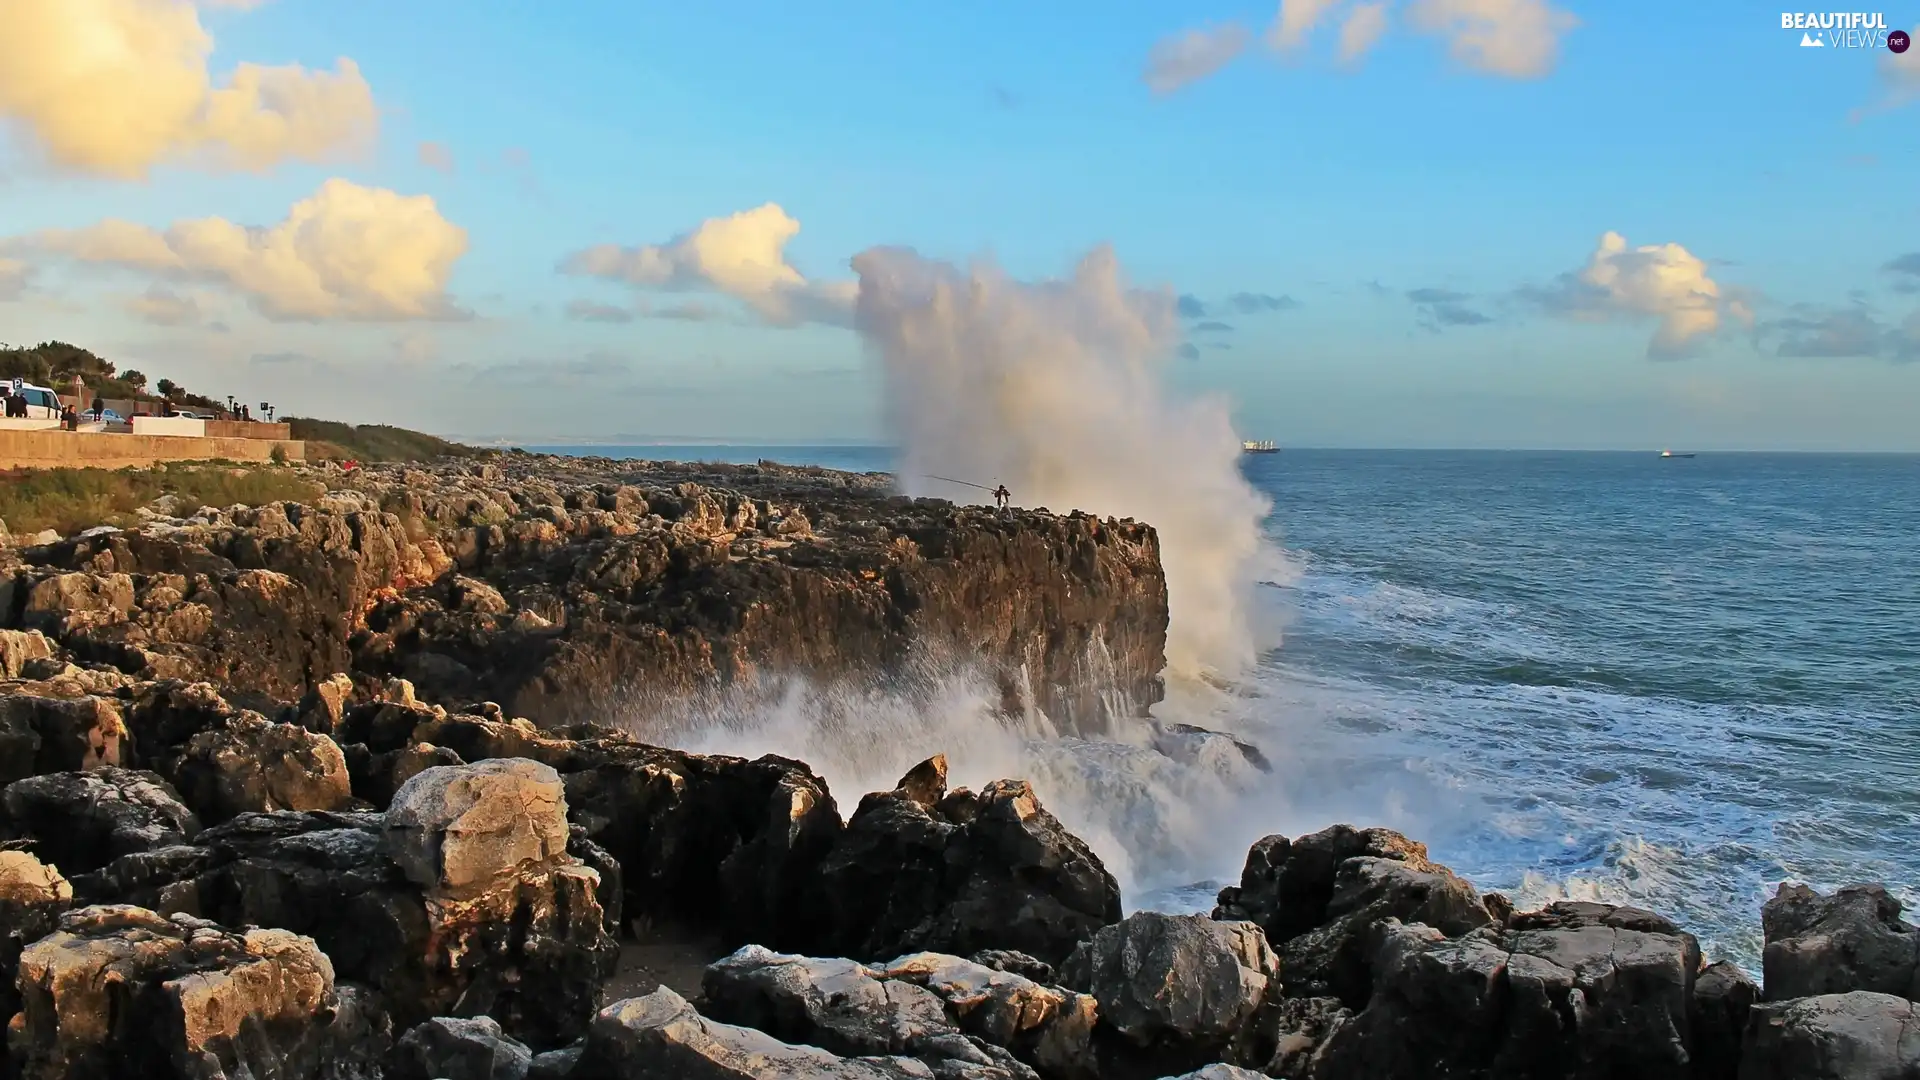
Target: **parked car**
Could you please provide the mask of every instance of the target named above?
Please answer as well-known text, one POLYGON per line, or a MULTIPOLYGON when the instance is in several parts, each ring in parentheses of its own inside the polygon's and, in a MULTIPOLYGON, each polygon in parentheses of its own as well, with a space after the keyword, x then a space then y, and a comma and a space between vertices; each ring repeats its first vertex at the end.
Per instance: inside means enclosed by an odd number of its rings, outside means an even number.
POLYGON ((128 422, 113 409, 103 409, 96 414, 90 411, 86 415, 110 424, 122 424, 128 422))

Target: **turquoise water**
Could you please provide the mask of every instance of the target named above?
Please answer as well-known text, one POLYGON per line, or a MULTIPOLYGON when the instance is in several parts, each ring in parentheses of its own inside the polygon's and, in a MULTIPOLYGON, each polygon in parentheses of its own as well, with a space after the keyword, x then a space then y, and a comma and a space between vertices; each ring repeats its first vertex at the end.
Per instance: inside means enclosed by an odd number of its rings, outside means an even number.
MULTIPOLYGON (((1286 634, 1245 687, 1246 723, 1280 765, 1274 784, 1288 787, 1286 823, 1301 829, 1338 819, 1388 823, 1428 843, 1434 856, 1481 884, 1534 902, 1566 895, 1638 902, 1681 919, 1718 955, 1757 960, 1759 902, 1784 878, 1830 887, 1856 880, 1883 881, 1912 900, 1920 871, 1920 539, 1920 456, 1725 454, 1664 461, 1652 454, 1292 451, 1243 459, 1247 477, 1276 503, 1268 530, 1287 553, 1294 572, 1260 590, 1286 634)), ((618 456, 809 463, 854 469, 886 469, 887 453, 879 448, 594 448, 618 456)), ((1185 897, 1193 907, 1236 868, 1245 837, 1235 837, 1185 897)))

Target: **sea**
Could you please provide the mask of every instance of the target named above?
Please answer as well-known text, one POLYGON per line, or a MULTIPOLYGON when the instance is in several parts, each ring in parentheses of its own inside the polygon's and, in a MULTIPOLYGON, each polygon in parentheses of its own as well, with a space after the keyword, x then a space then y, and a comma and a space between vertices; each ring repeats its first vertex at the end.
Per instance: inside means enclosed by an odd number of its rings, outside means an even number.
MULTIPOLYGON (((1339 820, 1400 828, 1482 889, 1505 892, 1525 906, 1565 898, 1638 904, 1671 917, 1700 936, 1710 955, 1758 968, 1761 904, 1783 880, 1825 888, 1880 881, 1911 906, 1920 886, 1920 455, 1709 453, 1674 459, 1651 453, 1290 450, 1243 459, 1245 477, 1274 503, 1266 529, 1289 569, 1255 588, 1282 632, 1252 674, 1224 690, 1232 705, 1163 705, 1221 718, 1275 762, 1253 795, 1172 834, 1192 858, 1131 860, 1128 906, 1205 911, 1218 887, 1235 879, 1246 841, 1265 832, 1301 833, 1339 820)), ((745 463, 763 459, 862 471, 890 468, 885 447, 546 447, 548 452, 745 463)), ((1095 824, 1103 859, 1125 863, 1135 840, 1125 823, 1095 824)), ((1170 835, 1163 809, 1153 844, 1170 835)))

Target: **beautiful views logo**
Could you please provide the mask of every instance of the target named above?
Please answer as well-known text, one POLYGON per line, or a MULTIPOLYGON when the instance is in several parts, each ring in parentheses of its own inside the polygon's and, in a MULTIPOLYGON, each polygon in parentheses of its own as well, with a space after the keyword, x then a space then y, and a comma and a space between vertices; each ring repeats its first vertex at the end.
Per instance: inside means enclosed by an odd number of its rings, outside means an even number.
POLYGON ((1886 48, 1896 53, 1904 53, 1912 41, 1907 31, 1889 28, 1884 13, 1848 12, 1786 12, 1781 15, 1781 29, 1801 31, 1800 47, 1825 47, 1855 49, 1875 49, 1886 48))

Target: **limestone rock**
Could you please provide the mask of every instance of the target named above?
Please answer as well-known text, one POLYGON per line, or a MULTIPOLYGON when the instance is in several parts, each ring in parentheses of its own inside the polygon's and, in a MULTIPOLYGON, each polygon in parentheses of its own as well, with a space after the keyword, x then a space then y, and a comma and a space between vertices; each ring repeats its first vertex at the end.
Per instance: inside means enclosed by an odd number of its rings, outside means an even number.
POLYGON ((0 795, 9 833, 34 840, 39 856, 70 876, 98 869, 120 856, 180 843, 197 833, 201 823, 160 776, 148 772, 109 767, 85 772, 65 772, 27 778, 10 783, 0 795))
POLYGON ((1279 965, 1258 925, 1247 922, 1223 922, 1204 917, 1142 912, 1100 930, 1074 950, 1059 970, 1062 984, 1092 996, 1099 1002, 1100 1026, 1126 1044, 1128 1057, 1146 1056, 1170 1070, 1220 1060, 1271 993, 1278 995, 1279 965))
POLYGON ((331 736, 338 729, 354 690, 351 676, 342 672, 337 672, 324 679, 316 681, 301 699, 297 713, 300 723, 310 731, 331 736))
POLYGON ((1902 997, 1865 991, 1853 991, 1755 1005, 1742 1050, 1739 1080, 1907 1080, 1920 1075, 1920 1004, 1902 997))
POLYGON ((503 1033, 497 1021, 485 1016, 473 1018, 433 1018, 409 1030, 395 1046, 395 1065, 388 1075, 393 1080, 525 1080, 534 1058, 529 1048, 503 1033))
POLYGON ((943 1000, 948 1015, 964 1033, 1006 1050, 1047 1077, 1069 1079, 1095 1076, 1097 1068, 1091 1041, 1099 1010, 1092 996, 1041 983, 1017 972, 935 953, 918 953, 899 958, 877 970, 881 978, 922 986, 943 1000))
POLYGON ((245 812, 336 810, 345 808, 352 798, 351 783, 342 751, 332 739, 295 724, 272 723, 254 714, 245 714, 191 738, 170 770, 181 796, 207 823, 218 823, 245 812))
POLYGON ((1920 999, 1920 930, 1901 919, 1902 904, 1879 885, 1852 885, 1826 897, 1803 885, 1783 884, 1763 908, 1762 918, 1766 943, 1763 955, 1763 990, 1768 1001, 1863 991, 1920 999))
POLYGON ((433 895, 464 897, 483 892, 528 868, 545 868, 564 858, 568 839, 565 792, 559 775, 549 766, 523 759, 498 759, 467 765, 430 767, 410 778, 397 792, 385 818, 385 834, 391 855, 410 879, 433 895))
POLYGON ((167 919, 140 908, 107 906, 78 909, 62 918, 59 931, 29 946, 21 955, 19 984, 23 1005, 8 1034, 13 1057, 25 1080, 102 1080, 130 1076, 203 1080, 247 1076, 303 1078, 370 1076, 385 1048, 381 1018, 360 998, 339 992, 329 960, 309 939, 277 929, 230 930, 182 914, 167 919))
POLYGON ((29 661, 49 659, 55 655, 55 645, 38 630, 0 630, 0 679, 20 679, 23 669, 29 661))
POLYGON ((0 695, 0 784, 48 772, 78 771, 127 764, 123 746, 126 730, 119 708, 112 700, 92 695, 66 699, 26 694, 0 695))
POLYGON ((1119 887, 1090 848, 1047 813, 1027 782, 1002 780, 977 794, 961 789, 947 794, 930 809, 922 804, 927 792, 896 791, 865 796, 820 869, 814 905, 824 932, 812 945, 816 951, 877 959, 911 951, 934 951, 964 955, 990 948, 1015 949, 1047 963, 1057 963, 1082 939, 1120 918, 1119 887))
MULTIPOLYGON (((73 890, 69 882, 54 868, 45 864, 27 851, 0 849, 0 972, 17 972, 19 957, 27 946, 54 932, 63 913, 71 906, 73 890)), ((10 1017, 20 1008, 14 979, 0 980, 0 1012, 10 1017)))

